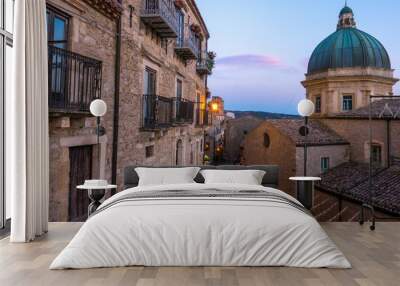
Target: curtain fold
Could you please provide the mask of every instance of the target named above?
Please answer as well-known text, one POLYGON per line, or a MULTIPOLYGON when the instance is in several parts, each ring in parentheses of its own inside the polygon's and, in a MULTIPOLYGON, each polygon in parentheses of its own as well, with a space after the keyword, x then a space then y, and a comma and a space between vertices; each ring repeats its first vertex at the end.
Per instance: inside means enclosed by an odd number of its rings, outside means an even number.
POLYGON ((47 41, 46 10, 45 0, 19 0, 15 2, 14 71, 13 77, 14 93, 7 105, 9 109, 6 118, 8 130, 6 130, 8 146, 6 144, 6 167, 10 168, 7 186, 11 188, 12 197, 11 224, 11 242, 26 242, 30 241, 46 232, 48 228, 49 173, 49 146, 48 123, 48 64, 47 41))

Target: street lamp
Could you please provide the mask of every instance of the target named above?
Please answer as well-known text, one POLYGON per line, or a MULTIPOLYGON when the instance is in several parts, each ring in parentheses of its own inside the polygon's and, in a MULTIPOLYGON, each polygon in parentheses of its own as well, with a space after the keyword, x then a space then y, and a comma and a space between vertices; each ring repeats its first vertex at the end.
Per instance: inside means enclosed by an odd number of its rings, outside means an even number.
POLYGON ((101 117, 102 117, 106 114, 107 110, 107 107, 106 102, 100 99, 96 99, 90 103, 90 111, 92 115, 96 117, 97 127, 96 132, 97 136, 98 154, 98 159, 99 177, 100 175, 100 138, 99 140, 100 134, 100 127, 101 129, 100 123, 101 117))
POLYGON ((219 106, 218 102, 211 102, 211 110, 213 114, 212 118, 213 124, 213 160, 215 164, 216 162, 216 138, 217 128, 215 124, 216 120, 215 122, 214 120, 218 114, 219 110, 219 106))
POLYGON ((211 107, 212 111, 216 113, 217 111, 218 113, 219 107, 218 103, 215 102, 211 104, 211 107))
POLYGON ((313 114, 315 110, 315 106, 313 102, 312 101, 307 99, 302 99, 298 104, 298 112, 305 120, 304 124, 305 125, 300 128, 299 132, 303 137, 304 135, 304 175, 306 178, 307 174, 307 135, 309 134, 308 123, 308 118, 313 114))

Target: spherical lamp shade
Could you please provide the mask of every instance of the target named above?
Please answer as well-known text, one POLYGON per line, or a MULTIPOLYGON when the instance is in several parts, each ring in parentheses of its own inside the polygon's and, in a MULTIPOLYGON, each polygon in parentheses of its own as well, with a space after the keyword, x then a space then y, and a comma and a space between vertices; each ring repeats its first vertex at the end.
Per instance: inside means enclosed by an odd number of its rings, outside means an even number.
POLYGON ((105 115, 107 111, 107 107, 106 102, 100 99, 95 99, 97 100, 92 101, 90 105, 90 110, 91 114, 97 117, 101 117, 105 115))
POLYGON ((311 100, 306 99, 302 99, 298 104, 298 112, 301 116, 306 117, 310 116, 314 113, 315 109, 315 105, 314 104, 311 100))

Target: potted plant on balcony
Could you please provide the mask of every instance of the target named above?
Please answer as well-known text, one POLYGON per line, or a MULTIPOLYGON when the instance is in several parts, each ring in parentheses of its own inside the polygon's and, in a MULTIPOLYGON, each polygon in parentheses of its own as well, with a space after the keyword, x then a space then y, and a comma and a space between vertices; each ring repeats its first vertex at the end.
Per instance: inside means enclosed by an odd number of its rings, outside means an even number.
POLYGON ((207 53, 207 57, 206 64, 210 74, 211 74, 213 69, 214 69, 215 65, 215 63, 216 53, 212 51, 208 51, 207 53))

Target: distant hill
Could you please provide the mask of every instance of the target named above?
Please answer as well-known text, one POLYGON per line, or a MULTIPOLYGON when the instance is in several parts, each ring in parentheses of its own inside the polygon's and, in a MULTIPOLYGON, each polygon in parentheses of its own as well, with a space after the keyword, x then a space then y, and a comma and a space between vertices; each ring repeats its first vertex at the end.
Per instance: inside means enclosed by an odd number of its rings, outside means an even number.
POLYGON ((226 110, 226 112, 231 112, 235 114, 235 118, 245 117, 246 116, 252 116, 257 118, 266 119, 274 119, 293 118, 299 118, 301 117, 297 115, 293 115, 278 113, 267 112, 259 111, 230 111, 226 110))

